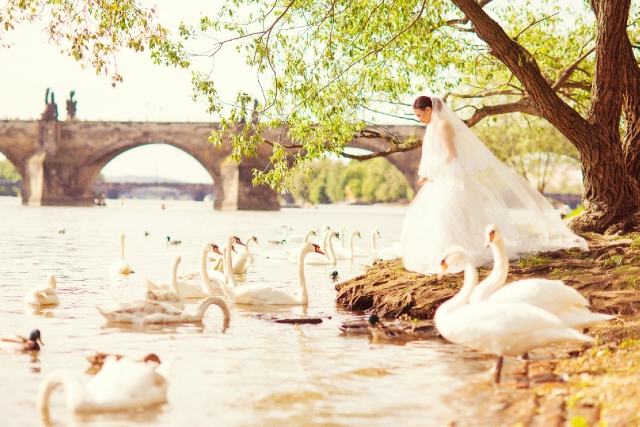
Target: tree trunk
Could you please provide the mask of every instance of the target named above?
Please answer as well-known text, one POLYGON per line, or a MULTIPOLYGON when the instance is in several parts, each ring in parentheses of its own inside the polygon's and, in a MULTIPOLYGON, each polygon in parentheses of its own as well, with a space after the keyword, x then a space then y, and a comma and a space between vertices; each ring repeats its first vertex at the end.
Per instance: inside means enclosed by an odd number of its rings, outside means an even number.
POLYGON ((586 119, 581 116, 561 99, 543 76, 534 58, 520 45, 506 34, 501 26, 486 13, 475 0, 451 0, 471 20, 475 32, 490 48, 493 55, 506 65, 523 86, 542 116, 568 138, 579 150, 585 185, 585 214, 571 223, 573 231, 584 232, 612 233, 637 229, 639 224, 640 198, 640 189, 633 176, 629 173, 619 133, 619 127, 625 83, 619 76, 623 66, 625 45, 628 41, 626 22, 631 0, 591 0, 598 23, 598 31, 596 39, 596 70, 593 83, 591 109, 586 119))

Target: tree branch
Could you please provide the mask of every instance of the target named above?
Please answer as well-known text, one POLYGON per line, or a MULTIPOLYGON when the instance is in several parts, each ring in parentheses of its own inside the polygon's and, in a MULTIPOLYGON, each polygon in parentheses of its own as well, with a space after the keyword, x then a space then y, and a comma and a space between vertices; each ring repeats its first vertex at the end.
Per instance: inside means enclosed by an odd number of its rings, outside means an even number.
POLYGON ((473 115, 468 119, 464 121, 467 126, 471 127, 475 125, 483 119, 489 116, 519 112, 540 117, 541 115, 533 101, 529 97, 525 97, 515 102, 491 106, 484 106, 480 108, 477 108, 473 115))

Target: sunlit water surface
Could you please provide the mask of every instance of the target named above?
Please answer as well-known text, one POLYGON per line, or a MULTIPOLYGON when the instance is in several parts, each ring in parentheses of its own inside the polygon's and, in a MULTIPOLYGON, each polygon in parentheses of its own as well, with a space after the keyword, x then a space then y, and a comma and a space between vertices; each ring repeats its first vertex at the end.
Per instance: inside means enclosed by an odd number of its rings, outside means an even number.
MULTIPOLYGON (((218 212, 203 202, 111 201, 107 207, 82 208, 62 207, 26 208, 15 198, 0 198, 0 333, 27 334, 33 328, 40 328, 45 345, 36 360, 19 353, 0 353, 1 426, 35 426, 41 422, 35 404, 37 389, 46 373, 63 367, 81 375, 89 365, 84 357, 96 351, 115 352, 136 358, 153 351, 163 359, 173 359, 167 405, 143 412, 78 418, 66 414, 62 390, 55 391, 52 400, 53 425, 127 426, 132 425, 176 426, 298 426, 483 425, 490 422, 479 403, 469 404, 471 398, 460 399, 469 379, 483 377, 491 362, 451 345, 436 341, 410 343, 405 346, 372 344, 367 337, 343 337, 337 327, 357 314, 336 309, 334 284, 327 274, 335 268, 309 265, 306 269, 309 297, 308 308, 252 309, 232 307, 230 328, 222 334, 222 315, 215 305, 207 311, 202 323, 131 328, 107 323, 93 306, 144 297, 143 278, 167 282, 172 256, 182 254, 179 272, 197 271, 200 247, 207 240, 222 243, 227 234, 256 235, 260 243, 254 250, 276 249, 266 242, 281 237, 281 224, 288 224, 296 235, 323 224, 360 230, 365 240, 357 240, 356 247, 369 249, 371 229, 379 228, 384 247, 397 241, 406 207, 382 206, 323 206, 316 209, 285 209, 280 212, 218 212), (22 299, 32 286, 44 282, 47 274, 56 274, 61 305, 35 312, 26 309, 22 299), (282 315, 289 313, 326 316, 320 325, 295 325, 270 323, 251 316, 266 310, 282 315), (108 275, 109 266, 119 255, 118 233, 126 233, 125 258, 136 272, 127 278, 108 275), (183 242, 179 246, 166 246, 166 236, 183 242)), ((296 293, 296 265, 288 261, 257 256, 244 282, 268 282, 296 293)), ((336 267, 342 280, 360 274, 357 264, 371 261, 360 257, 353 266, 342 260, 336 267)))

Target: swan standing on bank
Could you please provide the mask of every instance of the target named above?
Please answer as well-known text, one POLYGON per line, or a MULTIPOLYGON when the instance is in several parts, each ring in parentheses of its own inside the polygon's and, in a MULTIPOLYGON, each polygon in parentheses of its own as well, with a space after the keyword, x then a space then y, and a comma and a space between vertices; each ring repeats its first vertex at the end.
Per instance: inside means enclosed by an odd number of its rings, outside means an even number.
POLYGON ((120 233, 120 260, 113 262, 110 267, 110 273, 117 274, 122 274, 126 275, 130 274, 134 272, 125 260, 124 257, 124 243, 125 237, 124 233, 120 233))
POLYGON ((566 326, 576 329, 582 329, 606 322, 616 317, 615 316, 591 312, 589 308, 589 302, 585 297, 572 287, 565 285, 563 281, 535 278, 516 281, 504 286, 509 268, 509 261, 502 235, 498 227, 490 224, 485 230, 486 244, 491 247, 494 257, 494 268, 490 275, 479 285, 475 289, 470 298, 472 304, 480 301, 524 303, 541 308, 557 316, 566 326))
POLYGON ((43 416, 48 419, 49 415, 49 401, 52 392, 60 385, 64 387, 67 409, 74 413, 90 413, 123 411, 132 409, 152 407, 166 403, 166 398, 168 385, 167 378, 161 374, 161 370, 156 371, 157 364, 137 362, 124 358, 118 360, 114 357, 108 357, 101 370, 84 385, 78 377, 67 370, 54 370, 45 377, 38 390, 37 405, 43 416))
MULTIPOLYGON (((318 245, 309 242, 305 244, 300 252, 298 260, 298 275, 299 293, 296 295, 292 295, 282 290, 266 284, 249 284, 238 287, 235 278, 232 274, 228 275, 231 288, 225 284, 222 288, 225 295, 230 301, 237 304, 256 305, 308 305, 308 296, 304 271, 304 259, 307 254, 314 252, 324 255, 318 245)), ((227 241, 225 260, 226 265, 231 264, 230 250, 235 238, 232 235, 227 241)))
POLYGON ((499 384, 504 356, 519 356, 539 347, 561 342, 592 342, 594 339, 566 326, 557 316, 532 305, 520 303, 496 302, 483 301, 475 304, 468 304, 470 296, 478 280, 478 274, 470 256, 463 248, 453 247, 446 250, 441 263, 442 271, 439 275, 440 279, 449 265, 461 264, 465 265, 464 276, 464 283, 458 294, 441 305, 437 310, 434 317, 435 325, 442 336, 452 342, 482 352, 498 355, 495 377, 495 382, 499 384))
POLYGON ((98 310, 108 321, 120 323, 147 324, 181 323, 196 322, 201 322, 205 312, 210 305, 218 305, 223 312, 225 328, 229 325, 230 314, 226 303, 221 299, 217 297, 208 297, 202 300, 196 307, 194 312, 190 313, 185 310, 181 310, 171 305, 154 300, 154 293, 148 292, 147 299, 114 304, 110 306, 95 306, 98 310))
POLYGON ((54 275, 49 275, 45 284, 43 285, 37 285, 33 287, 25 297, 25 303, 31 305, 39 306, 50 305, 58 305, 60 302, 58 295, 56 293, 56 281, 54 275))

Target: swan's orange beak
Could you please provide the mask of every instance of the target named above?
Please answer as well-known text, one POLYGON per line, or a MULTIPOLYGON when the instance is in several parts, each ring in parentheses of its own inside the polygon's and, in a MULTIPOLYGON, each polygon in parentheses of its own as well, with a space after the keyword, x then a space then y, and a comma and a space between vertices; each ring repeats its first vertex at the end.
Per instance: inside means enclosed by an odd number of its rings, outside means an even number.
POLYGON ((212 248, 213 252, 218 254, 222 256, 223 254, 224 253, 220 252, 219 247, 216 245, 212 245, 212 248))
POLYGON ((491 230, 488 235, 484 246, 489 247, 491 243, 493 243, 495 235, 495 230, 491 230))
POLYGON ((320 254, 325 255, 325 254, 320 248, 318 245, 314 244, 314 246, 315 252, 320 254))
POLYGON ((245 246, 245 245, 241 240, 240 238, 236 237, 235 238, 236 243, 240 245, 245 246))
POLYGON ((441 271, 438 275, 437 278, 438 280, 442 280, 446 271, 448 267, 445 260, 442 260, 441 263, 441 271))

